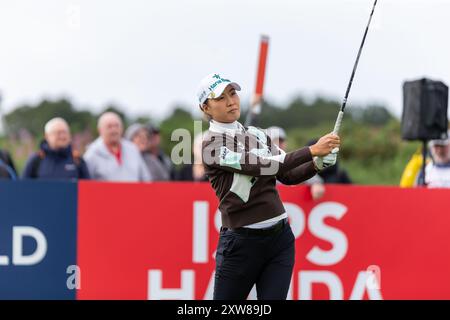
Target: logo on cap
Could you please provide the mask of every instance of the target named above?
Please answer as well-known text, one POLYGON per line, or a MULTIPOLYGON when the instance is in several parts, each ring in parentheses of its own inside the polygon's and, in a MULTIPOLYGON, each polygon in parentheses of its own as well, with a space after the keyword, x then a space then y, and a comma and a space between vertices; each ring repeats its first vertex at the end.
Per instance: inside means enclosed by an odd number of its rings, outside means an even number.
MULTIPOLYGON (((229 79, 222 78, 220 74, 215 73, 207 76, 202 80, 199 90, 197 94, 200 104, 204 103, 205 100, 209 98, 214 99, 218 97, 218 96, 222 92, 218 92, 217 88, 224 84, 233 84, 229 79)), ((235 89, 240 90, 240 86, 234 83, 233 82, 235 89)))

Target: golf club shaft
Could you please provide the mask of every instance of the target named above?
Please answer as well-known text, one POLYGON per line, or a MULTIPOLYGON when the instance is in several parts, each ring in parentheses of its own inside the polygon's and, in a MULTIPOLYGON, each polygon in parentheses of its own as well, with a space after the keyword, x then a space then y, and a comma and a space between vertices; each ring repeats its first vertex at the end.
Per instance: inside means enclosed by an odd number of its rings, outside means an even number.
POLYGON ((361 54, 366 38, 369 28, 375 9, 378 0, 375 0, 374 3, 365 32, 361 43, 355 63, 352 72, 346 91, 336 122, 333 131, 334 134, 338 134, 341 124, 348 97, 350 92, 353 81, 357 68, 361 54))

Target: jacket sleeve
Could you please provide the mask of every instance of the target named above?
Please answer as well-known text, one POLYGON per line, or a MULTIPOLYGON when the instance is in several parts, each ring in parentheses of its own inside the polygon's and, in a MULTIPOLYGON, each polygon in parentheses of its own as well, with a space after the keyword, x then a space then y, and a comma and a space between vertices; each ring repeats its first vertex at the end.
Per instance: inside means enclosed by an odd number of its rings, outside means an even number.
MULTIPOLYGON (((294 168, 288 171, 277 174, 277 180, 286 185, 295 185, 304 182, 313 177, 317 174, 317 171, 313 161, 311 160, 294 168)), ((269 136, 268 138, 268 144, 272 145, 271 149, 273 154, 281 154, 285 152, 276 145, 271 143, 269 136)))
POLYGON ((90 176, 88 168, 86 162, 81 157, 81 160, 79 168, 79 179, 90 179, 90 176))
POLYGON ((297 167, 312 161, 312 156, 308 146, 289 153, 280 153, 276 155, 266 153, 264 149, 256 149, 248 150, 244 147, 239 147, 235 137, 224 134, 222 136, 218 135, 213 135, 204 140, 202 153, 203 159, 203 163, 207 166, 224 170, 229 172, 238 173, 251 176, 277 176, 285 173, 297 167))
POLYGON ((11 169, 12 169, 16 176, 17 176, 17 171, 15 167, 14 163, 9 152, 5 152, 6 158, 6 162, 11 169))
POLYGON ((140 159, 139 160, 139 181, 144 182, 154 181, 153 180, 153 178, 147 165, 142 157, 139 152, 140 159))
POLYGON ((33 167, 35 166, 36 160, 37 162, 39 157, 37 154, 33 154, 28 160, 23 171, 22 175, 22 179, 32 179, 36 177, 33 177, 33 167))
POLYGON ((309 179, 316 175, 317 172, 314 165, 313 160, 308 162, 282 174, 277 175, 277 180, 286 185, 295 185, 304 182, 309 179))
POLYGON ((95 155, 92 150, 88 148, 83 157, 84 162, 85 162, 89 173, 90 179, 98 179, 100 178, 98 174, 96 169, 97 167, 97 162, 95 156, 95 155))

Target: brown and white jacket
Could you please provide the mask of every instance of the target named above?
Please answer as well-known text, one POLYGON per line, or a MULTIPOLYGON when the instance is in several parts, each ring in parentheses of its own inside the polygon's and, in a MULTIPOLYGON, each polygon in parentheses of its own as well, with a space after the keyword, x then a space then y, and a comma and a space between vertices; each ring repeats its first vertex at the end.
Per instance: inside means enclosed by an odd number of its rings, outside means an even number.
POLYGON ((276 188, 276 180, 288 185, 301 183, 317 174, 309 148, 305 147, 292 152, 286 153, 271 142, 264 130, 251 126, 246 128, 236 121, 232 124, 219 123, 212 120, 208 131, 204 134, 202 146, 202 158, 206 174, 220 201, 219 208, 222 218, 222 226, 232 228, 236 228, 267 220, 283 214, 285 210, 276 188))

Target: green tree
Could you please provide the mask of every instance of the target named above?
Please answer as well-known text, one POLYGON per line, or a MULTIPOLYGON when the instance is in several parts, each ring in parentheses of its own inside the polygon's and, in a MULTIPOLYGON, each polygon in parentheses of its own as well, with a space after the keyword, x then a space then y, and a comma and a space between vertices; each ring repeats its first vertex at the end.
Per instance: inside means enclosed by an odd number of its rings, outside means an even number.
POLYGON ((31 105, 22 105, 4 116, 5 130, 8 135, 14 135, 20 132, 20 130, 25 129, 31 134, 36 137, 42 137, 44 132, 44 126, 46 122, 55 117, 62 117, 68 122, 73 132, 77 132, 94 127, 95 129, 95 117, 90 111, 79 111, 74 108, 71 102, 65 99, 55 100, 56 101, 44 100, 35 106, 31 105))
MULTIPOLYGON (((177 105, 171 115, 161 122, 159 126, 163 143, 163 149, 166 154, 170 155, 172 148, 179 142, 175 141, 171 141, 172 132, 173 132, 177 129, 187 129, 191 133, 191 137, 193 137, 194 131, 194 120, 200 120, 198 119, 194 119, 191 113, 183 108, 177 105)), ((208 126, 203 126, 205 131, 208 126)))

